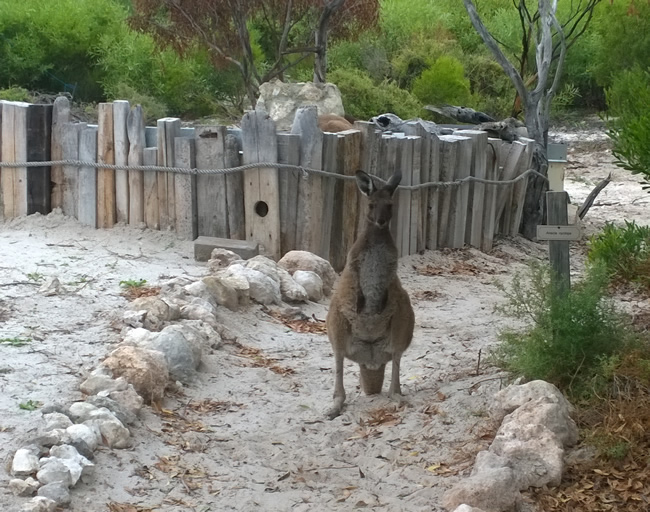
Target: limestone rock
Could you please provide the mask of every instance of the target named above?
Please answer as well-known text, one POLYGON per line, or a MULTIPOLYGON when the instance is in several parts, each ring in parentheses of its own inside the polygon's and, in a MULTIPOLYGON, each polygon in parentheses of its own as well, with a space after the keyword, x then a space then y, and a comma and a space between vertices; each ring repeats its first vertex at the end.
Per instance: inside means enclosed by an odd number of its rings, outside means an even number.
POLYGON ((220 274, 218 277, 223 284, 235 290, 237 294, 237 300, 239 307, 247 307, 250 303, 250 285, 246 277, 229 274, 220 274))
POLYGON ((557 387, 547 382, 540 380, 535 380, 522 385, 517 385, 509 386, 503 389, 496 394, 490 408, 490 412, 493 417, 498 420, 502 420, 505 415, 510 413, 527 402, 543 397, 548 397, 557 403, 571 415, 574 411, 573 407, 562 394, 557 387))
POLYGON ((91 419, 84 422, 84 424, 99 431, 101 436, 105 441, 107 446, 120 449, 129 447, 131 443, 130 434, 127 428, 117 419, 112 420, 102 419, 91 419))
POLYGON ((143 328, 144 322, 147 312, 146 310, 136 311, 128 310, 123 313, 123 320, 124 324, 130 327, 135 328, 143 328))
POLYGON ((256 270, 262 273, 274 281, 279 284, 280 283, 280 279, 277 272, 277 263, 273 260, 267 257, 262 255, 258 255, 244 262, 243 266, 250 269, 256 270))
POLYGON ((90 414, 99 408, 94 405, 85 401, 80 401, 78 402, 74 402, 70 407, 70 415, 73 420, 77 423, 81 423, 85 421, 90 418, 90 414))
POLYGON ((468 505, 464 504, 456 508, 453 512, 485 512, 481 509, 476 507, 472 507, 468 505))
POLYGON ((278 262, 279 266, 285 269, 292 274, 299 270, 315 272, 321 278, 323 285, 323 291, 325 295, 329 296, 332 292, 337 275, 330 263, 326 260, 314 254, 307 251, 290 251, 283 256, 278 262))
POLYGON ((133 385, 129 384, 128 388, 123 391, 116 391, 112 392, 108 395, 110 399, 114 400, 116 402, 124 409, 134 416, 137 417, 142 409, 144 401, 142 397, 136 391, 133 385))
POLYGON ((192 303, 181 306, 180 310, 182 319, 199 320, 208 324, 215 326, 217 322, 215 315, 214 307, 211 306, 206 302, 198 298, 194 298, 192 303))
POLYGON ((158 296, 152 296, 148 297, 141 297, 136 299, 130 304, 129 309, 136 311, 144 310, 147 312, 144 318, 143 325, 145 328, 153 331, 159 331, 166 323, 180 318, 180 312, 179 308, 158 296))
POLYGON ((210 261, 207 262, 209 268, 211 272, 215 272, 222 269, 227 268, 228 266, 236 261, 241 261, 242 259, 239 255, 229 250, 222 248, 216 248, 212 250, 210 261))
MULTIPOLYGON (((87 402, 92 404, 99 408, 104 408, 109 411, 124 424, 133 424, 137 418, 131 411, 121 406, 121 404, 110 398, 105 396, 94 396, 88 398, 87 402)), ((94 417, 91 413, 89 419, 94 419, 94 417)))
POLYGON ((340 92, 336 86, 330 83, 318 84, 312 82, 300 83, 284 83, 276 79, 265 83, 260 86, 260 94, 255 109, 266 111, 275 122, 278 131, 290 131, 294 119, 296 110, 300 107, 310 105, 317 105, 318 114, 329 114, 344 115, 344 110, 340 92))
POLYGON ((56 502, 48 498, 41 496, 36 496, 27 503, 22 506, 21 512, 55 512, 57 506, 56 502))
POLYGON ((216 303, 233 311, 237 311, 239 304, 239 295, 237 290, 227 281, 218 276, 207 276, 201 282, 203 283, 211 297, 216 303))
POLYGON ((44 485, 55 482, 60 482, 69 487, 72 485, 72 481, 69 469, 63 461, 57 458, 51 458, 41 459, 41 467, 36 476, 39 482, 44 485))
MULTIPOLYGON (((83 441, 89 450, 94 451, 102 440, 96 431, 86 425, 80 424, 75 424, 66 429, 69 439, 69 443, 73 446, 80 441, 83 441)), ((81 454, 88 458, 87 454, 81 454)))
POLYGON ((246 279, 249 285, 249 292, 250 298, 259 303, 265 305, 281 303, 281 295, 279 282, 272 279, 262 272, 256 269, 248 268, 236 263, 232 265, 226 270, 227 276, 234 276, 246 279))
POLYGON ((22 448, 17 450, 12 461, 11 474, 16 477, 25 477, 33 474, 39 469, 38 452, 31 448, 22 448))
POLYGON ((514 423, 517 425, 530 425, 541 424, 547 428, 556 435, 564 446, 572 446, 577 443, 579 436, 578 429, 574 421, 569 415, 568 408, 563 404, 558 402, 554 396, 545 396, 527 402, 505 417, 503 423, 514 423))
POLYGON ((55 502, 57 506, 64 507, 70 504, 71 500, 70 492, 67 486, 60 482, 54 482, 49 484, 44 485, 38 489, 38 496, 47 498, 55 502))
POLYGON ((297 270, 293 273, 293 279, 306 290, 310 300, 317 302, 321 300, 323 296, 323 281, 317 273, 311 271, 297 270))
POLYGON ((203 338, 197 330, 185 325, 169 325, 149 341, 146 347, 152 350, 161 352, 164 356, 169 372, 169 376, 174 380, 179 380, 186 383, 194 380, 196 376, 196 370, 201 363, 203 338))
POLYGON ((70 485, 73 486, 78 482, 85 468, 91 468, 94 466, 87 458, 80 454, 74 446, 68 445, 53 446, 50 452, 50 459, 60 461, 67 467, 70 474, 70 485))
POLYGON ((123 345, 114 350, 102 364, 112 370, 114 374, 123 376, 126 380, 147 403, 160 400, 169 381, 169 369, 164 355, 157 351, 135 346, 123 345))
POLYGON ((556 486, 560 484, 564 464, 562 444, 554 433, 541 424, 529 425, 523 425, 512 422, 504 422, 498 431, 489 451, 508 459, 514 471, 518 489, 525 489, 531 486, 540 487, 545 485, 556 486))
POLYGON ((509 512, 513 511, 522 498, 515 484, 515 476, 511 468, 500 468, 487 472, 482 472, 462 480, 451 489, 445 493, 442 503, 446 509, 453 510, 463 504, 478 508, 486 512, 509 512))
POLYGON ((28 479, 11 479, 9 482, 9 487, 12 492, 15 496, 26 497, 34 495, 40 485, 38 481, 31 477, 26 478, 28 479))
POLYGON ((55 429, 65 429, 73 423, 68 416, 64 414, 55 412, 54 413, 44 414, 43 417, 46 422, 46 426, 44 428, 45 431, 49 431, 55 429))
POLYGON ((57 277, 51 277, 46 280, 40 287, 38 292, 45 296, 52 296, 61 294, 65 290, 57 277))
POLYGON ((280 284, 282 299, 287 302, 305 302, 309 299, 309 295, 306 289, 291 276, 288 271, 281 267, 277 267, 277 274, 280 280, 280 284))

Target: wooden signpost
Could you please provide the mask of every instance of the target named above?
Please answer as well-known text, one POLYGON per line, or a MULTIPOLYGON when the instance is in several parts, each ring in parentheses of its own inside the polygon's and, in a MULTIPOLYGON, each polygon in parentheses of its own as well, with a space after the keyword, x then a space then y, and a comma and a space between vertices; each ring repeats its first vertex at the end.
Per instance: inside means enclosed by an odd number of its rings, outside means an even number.
POLYGON ((552 279, 555 283, 555 289, 557 293, 567 293, 570 288, 570 269, 569 242, 579 240, 581 235, 579 226, 569 226, 567 209, 568 201, 568 194, 563 191, 547 191, 546 195, 548 216, 548 225, 539 225, 537 229, 537 240, 549 240, 549 256, 552 273, 552 279))

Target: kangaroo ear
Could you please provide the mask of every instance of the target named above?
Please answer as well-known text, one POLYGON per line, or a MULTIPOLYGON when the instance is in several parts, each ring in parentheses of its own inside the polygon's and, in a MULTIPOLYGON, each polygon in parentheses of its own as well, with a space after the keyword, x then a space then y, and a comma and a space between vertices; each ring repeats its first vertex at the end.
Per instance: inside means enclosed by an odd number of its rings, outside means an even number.
POLYGON ((375 188, 372 178, 368 174, 361 170, 360 170, 355 173, 356 180, 359 189, 364 195, 369 196, 374 192, 375 188))
POLYGON ((401 181, 402 177, 401 171, 396 171, 390 178, 386 184, 385 189, 389 191, 391 195, 393 195, 398 186, 401 181))

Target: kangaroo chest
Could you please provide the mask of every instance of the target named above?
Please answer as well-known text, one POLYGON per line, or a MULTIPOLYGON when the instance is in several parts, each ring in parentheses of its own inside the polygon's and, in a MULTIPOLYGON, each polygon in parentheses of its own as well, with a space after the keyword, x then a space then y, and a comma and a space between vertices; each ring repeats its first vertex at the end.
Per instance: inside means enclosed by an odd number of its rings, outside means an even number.
POLYGON ((373 314, 379 314, 384 310, 387 304, 389 287, 396 276, 397 262, 397 251, 392 243, 374 243, 366 247, 359 255, 359 267, 358 271, 360 296, 358 302, 358 313, 373 314))

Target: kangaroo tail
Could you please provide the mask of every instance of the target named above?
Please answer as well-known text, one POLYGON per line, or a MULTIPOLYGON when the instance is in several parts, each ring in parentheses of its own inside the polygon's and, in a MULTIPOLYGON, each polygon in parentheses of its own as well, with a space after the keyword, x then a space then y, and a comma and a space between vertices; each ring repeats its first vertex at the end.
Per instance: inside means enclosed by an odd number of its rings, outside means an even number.
POLYGON ((376 394, 381 393, 384 379, 385 369, 385 363, 377 369, 370 369, 364 365, 360 365, 360 380, 363 391, 367 394, 376 394))

